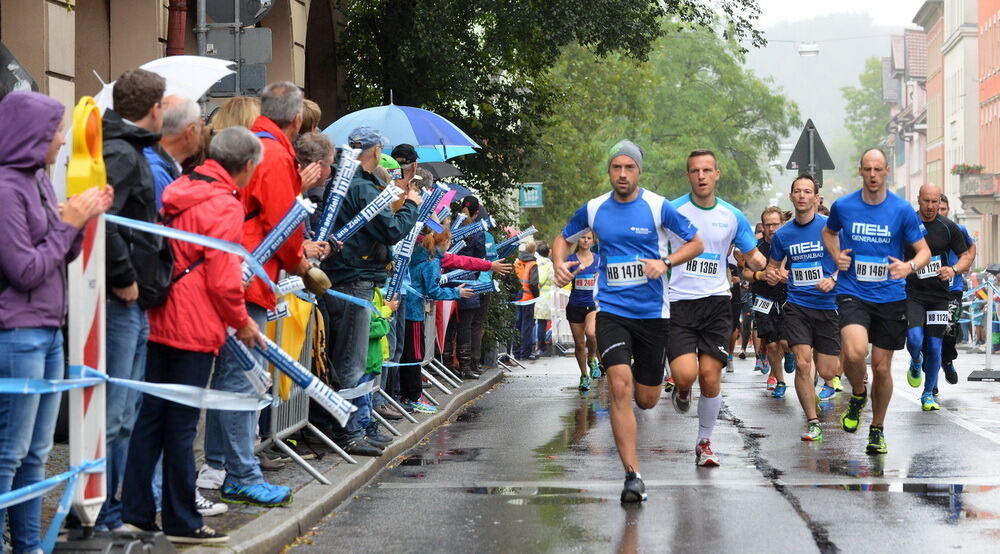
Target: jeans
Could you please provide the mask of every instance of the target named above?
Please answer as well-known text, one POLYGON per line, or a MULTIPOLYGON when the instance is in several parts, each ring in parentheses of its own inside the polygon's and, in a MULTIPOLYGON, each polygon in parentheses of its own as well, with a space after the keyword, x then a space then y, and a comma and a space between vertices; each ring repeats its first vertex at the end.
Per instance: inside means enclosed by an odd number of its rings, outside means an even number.
MULTIPOLYGON (((333 365, 333 371, 341 388, 352 388, 358 385, 365 371, 371 316, 368 310, 350 302, 327 295, 326 302, 330 317, 331 338, 328 342, 330 353, 329 359, 333 365)), ((343 443, 364 437, 365 431, 358 421, 358 412, 354 412, 343 429, 336 424, 331 425, 334 440, 343 443)), ((332 288, 336 291, 369 301, 373 298, 375 282, 371 281, 357 281, 336 285, 332 288)), ((358 399, 354 399, 353 403, 358 406, 358 399)))
MULTIPOLYGON (((120 528, 122 511, 120 488, 123 476, 129 441, 136 418, 140 393, 119 385, 109 384, 106 389, 106 433, 107 450, 106 463, 107 497, 97 521, 97 525, 104 525, 111 529, 120 528)), ((108 376, 139 381, 144 379, 149 328, 146 312, 135 303, 127 307, 115 297, 106 301, 106 352, 108 376)))
POLYGON ((548 326, 549 320, 536 319, 536 330, 537 336, 536 340, 539 353, 544 353, 547 342, 546 340, 548 333, 548 326))
POLYGON ((530 356, 535 338, 534 333, 535 324, 534 315, 534 304, 517 306, 516 310, 520 341, 514 352, 517 359, 525 359, 530 356))
MULTIPOLYGON (((46 460, 53 444, 53 437, 60 401, 60 393, 47 394, 0 394, 0 494, 24 487, 45 479, 46 460)), ((64 376, 63 337, 60 329, 52 327, 37 327, 0 330, 0 378, 60 379, 64 376)), ((36 498, 10 507, 10 530, 14 553, 40 549, 40 524, 41 498, 36 498)), ((5 511, 0 509, 0 529, 3 529, 5 511)))
MULTIPOLYGON (((153 476, 158 460, 162 453, 162 528, 168 534, 186 534, 202 527, 202 519, 195 507, 195 477, 193 442, 196 435, 200 410, 144 393, 130 442, 123 483, 123 521, 140 526, 149 526, 155 522, 156 507, 152 490, 153 476)), ((207 385, 214 358, 211 354, 181 350, 154 342, 149 342, 146 381, 152 383, 167 383, 189 385, 202 388, 207 385)))
MULTIPOLYGON (((205 453, 205 462, 214 469, 224 469, 227 474, 227 480, 246 486, 264 483, 264 478, 254 451, 255 441, 257 434, 257 413, 249 411, 209 410, 206 415, 206 421, 204 445, 205 453)), ((232 392, 254 393, 254 389, 237 362, 224 349, 216 359, 215 369, 211 381, 211 389, 232 392)), ((262 330, 266 327, 266 309, 253 303, 247 303, 246 307, 249 315, 262 330)))
MULTIPOLYGON (((373 408, 372 397, 378 393, 368 393, 352 400, 354 404, 359 409, 352 415, 358 419, 358 424, 362 430, 366 429, 372 421, 371 413, 373 408)), ((360 380, 358 384, 360 385, 379 378, 379 374, 365 373, 360 380)))

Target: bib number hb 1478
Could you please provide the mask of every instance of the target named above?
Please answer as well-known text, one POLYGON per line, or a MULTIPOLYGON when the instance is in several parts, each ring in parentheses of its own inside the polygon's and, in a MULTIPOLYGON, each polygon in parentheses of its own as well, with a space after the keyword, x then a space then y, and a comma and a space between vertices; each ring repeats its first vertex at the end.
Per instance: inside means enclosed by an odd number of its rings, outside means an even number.
POLYGON ((638 256, 616 256, 612 257, 608 257, 605 269, 607 285, 615 287, 630 286, 645 284, 648 280, 643 272, 644 264, 638 260, 638 256))

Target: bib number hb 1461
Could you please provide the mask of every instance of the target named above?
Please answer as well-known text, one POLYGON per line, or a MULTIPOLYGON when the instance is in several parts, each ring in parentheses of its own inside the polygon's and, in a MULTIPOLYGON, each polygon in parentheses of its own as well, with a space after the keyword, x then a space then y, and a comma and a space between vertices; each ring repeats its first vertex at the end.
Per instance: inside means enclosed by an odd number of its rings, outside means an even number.
POLYGON ((858 281, 865 282, 882 282, 887 280, 888 276, 888 258, 882 257, 855 256, 855 274, 858 281))

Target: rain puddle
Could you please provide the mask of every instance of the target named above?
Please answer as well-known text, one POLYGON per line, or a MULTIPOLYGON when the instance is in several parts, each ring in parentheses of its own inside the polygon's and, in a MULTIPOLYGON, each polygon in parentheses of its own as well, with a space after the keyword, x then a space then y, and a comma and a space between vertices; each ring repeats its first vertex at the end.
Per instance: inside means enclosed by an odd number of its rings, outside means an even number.
POLYGON ((478 457, 481 450, 480 448, 471 448, 467 449, 451 449, 435 452, 431 451, 413 455, 402 460, 399 464, 401 466, 420 466, 435 465, 450 462, 462 462, 471 461, 478 457))
POLYGON ((464 492, 474 494, 516 497, 507 499, 506 503, 512 505, 572 505, 602 503, 608 502, 607 498, 584 496, 578 496, 590 491, 586 489, 581 489, 554 487, 477 487, 468 489, 464 492))

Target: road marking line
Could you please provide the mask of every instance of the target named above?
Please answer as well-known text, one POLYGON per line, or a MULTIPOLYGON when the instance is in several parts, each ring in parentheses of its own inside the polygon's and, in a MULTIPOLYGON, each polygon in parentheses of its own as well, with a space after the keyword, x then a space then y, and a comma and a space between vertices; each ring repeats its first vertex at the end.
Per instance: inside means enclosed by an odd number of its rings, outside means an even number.
MULTIPOLYGON (((984 438, 1000 446, 1000 434, 985 429, 979 426, 953 411, 942 406, 938 413, 943 415, 959 426, 984 438)), ((922 405, 919 398, 904 393, 894 386, 893 393, 893 397, 902 397, 919 406, 922 405)))

